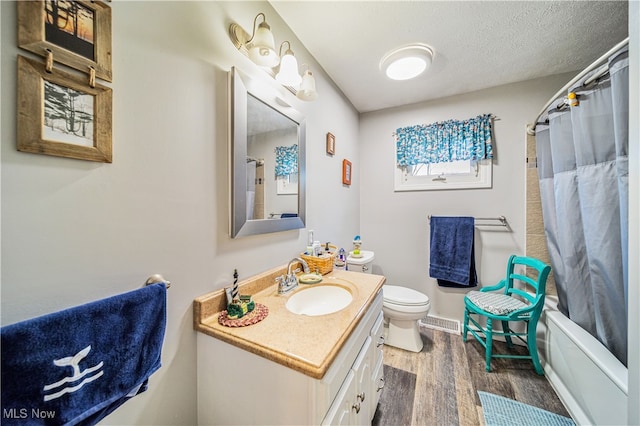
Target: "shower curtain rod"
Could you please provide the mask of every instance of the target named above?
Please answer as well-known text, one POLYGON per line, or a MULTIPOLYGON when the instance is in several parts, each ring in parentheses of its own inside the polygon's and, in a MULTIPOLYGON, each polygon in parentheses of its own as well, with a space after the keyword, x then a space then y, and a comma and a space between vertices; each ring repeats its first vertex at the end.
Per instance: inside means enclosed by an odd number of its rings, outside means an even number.
MULTIPOLYGON (((527 125, 527 134, 531 135, 535 135, 535 129, 541 116, 548 111, 549 106, 557 99, 564 95, 567 90, 585 76, 585 75, 598 67, 608 61, 609 57, 621 48, 628 44, 630 38, 628 37, 616 45, 580 73, 570 81, 552 97, 550 99, 545 105, 535 119, 532 125, 531 124, 527 125)), ((590 78, 584 83, 590 83, 606 73, 604 72, 590 78)))

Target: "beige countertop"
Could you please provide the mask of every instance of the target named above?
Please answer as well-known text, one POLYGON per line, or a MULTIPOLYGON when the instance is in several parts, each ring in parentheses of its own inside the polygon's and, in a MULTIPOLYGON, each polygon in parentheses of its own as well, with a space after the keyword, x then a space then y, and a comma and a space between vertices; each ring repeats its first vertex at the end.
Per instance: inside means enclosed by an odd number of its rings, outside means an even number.
POLYGON ((385 281, 384 276, 362 273, 336 270, 324 276, 322 283, 309 285, 301 284, 296 289, 285 295, 278 295, 274 277, 281 275, 286 268, 280 267, 250 278, 239 283, 239 294, 252 294, 254 302, 267 306, 269 310, 268 316, 259 323, 244 327, 227 327, 218 323, 219 313, 226 308, 226 297, 223 289, 202 296, 194 300, 194 329, 317 379, 322 378, 343 346, 366 312, 385 281), (284 306, 290 296, 309 287, 325 284, 334 284, 348 288, 354 298, 351 304, 342 310, 331 314, 311 317, 292 313, 284 306))

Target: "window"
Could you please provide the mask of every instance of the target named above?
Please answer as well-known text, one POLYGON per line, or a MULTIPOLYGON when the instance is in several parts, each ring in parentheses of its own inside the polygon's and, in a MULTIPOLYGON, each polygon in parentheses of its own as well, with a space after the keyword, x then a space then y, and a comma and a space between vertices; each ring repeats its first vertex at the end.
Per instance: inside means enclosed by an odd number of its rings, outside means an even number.
POLYGON ((467 160, 440 163, 422 164, 400 167, 395 164, 394 191, 400 191, 442 190, 461 189, 492 188, 492 159, 484 159, 479 161, 467 160))
POLYGON ((493 151, 492 114, 484 114, 461 121, 452 119, 440 122, 398 128, 394 134, 396 160, 395 164, 394 191, 409 191, 455 189, 490 188, 492 184, 492 163, 493 151))

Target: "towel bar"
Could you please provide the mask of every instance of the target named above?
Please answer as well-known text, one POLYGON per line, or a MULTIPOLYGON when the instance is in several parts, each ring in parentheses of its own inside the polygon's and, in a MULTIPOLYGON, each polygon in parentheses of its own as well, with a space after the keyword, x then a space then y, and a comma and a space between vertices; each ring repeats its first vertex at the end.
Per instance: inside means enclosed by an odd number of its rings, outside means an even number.
POLYGON ((147 279, 145 283, 146 286, 153 284, 160 283, 165 283, 167 289, 171 287, 171 282, 163 278, 163 276, 159 274, 154 274, 147 279))
MULTIPOLYGON (((498 216, 500 217, 480 218, 475 218, 476 221, 498 221, 501 223, 486 223, 488 224, 480 223, 476 223, 476 226, 500 226, 507 227, 508 225, 507 220, 505 216, 498 216)), ((431 219, 431 215, 429 215, 428 218, 429 222, 431 219)))

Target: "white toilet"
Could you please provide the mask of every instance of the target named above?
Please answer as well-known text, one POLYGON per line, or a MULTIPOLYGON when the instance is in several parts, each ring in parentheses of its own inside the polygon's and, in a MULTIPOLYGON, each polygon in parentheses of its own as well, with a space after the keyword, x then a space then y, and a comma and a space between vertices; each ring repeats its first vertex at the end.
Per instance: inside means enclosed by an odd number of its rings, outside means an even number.
MULTIPOLYGON (((430 308, 430 300, 425 294, 409 288, 390 285, 383 285, 383 298, 384 332, 385 344, 413 352, 420 352, 424 346, 419 332, 418 321, 426 316, 430 308)), ((371 273, 374 256, 374 252, 361 250, 361 257, 356 258, 351 255, 347 257, 347 270, 359 272, 371 273)))
POLYGON ((412 289, 404 287, 388 285, 383 285, 383 313, 385 320, 385 344, 414 352, 420 352, 423 347, 423 342, 420 335, 418 321, 426 316, 430 308, 430 302, 428 297, 422 293, 412 289))

